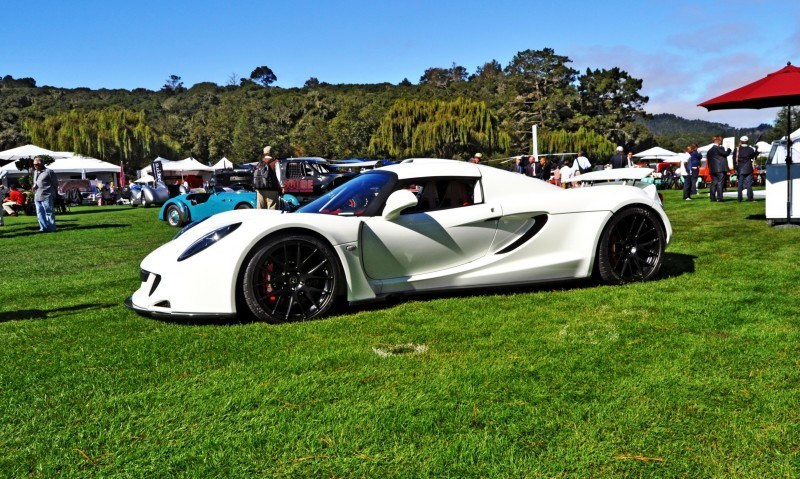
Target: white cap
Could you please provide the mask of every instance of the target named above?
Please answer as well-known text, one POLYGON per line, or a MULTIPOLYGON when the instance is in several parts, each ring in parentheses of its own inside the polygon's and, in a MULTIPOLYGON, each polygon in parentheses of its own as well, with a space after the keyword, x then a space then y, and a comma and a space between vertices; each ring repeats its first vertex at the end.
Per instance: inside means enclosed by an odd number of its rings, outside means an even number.
POLYGON ((740 139, 741 142, 745 142, 749 141, 749 138, 745 135, 746 136, 742 136, 740 139))
POLYGON ((616 151, 623 151, 623 147, 621 146, 617 146, 616 151))

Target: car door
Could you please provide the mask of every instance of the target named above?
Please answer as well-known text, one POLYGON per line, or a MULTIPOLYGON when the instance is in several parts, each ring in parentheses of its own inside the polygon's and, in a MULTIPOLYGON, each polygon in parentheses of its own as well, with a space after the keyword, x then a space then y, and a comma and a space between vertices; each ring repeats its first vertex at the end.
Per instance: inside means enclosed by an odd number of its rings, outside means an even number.
POLYGON ((412 211, 393 220, 387 220, 379 216, 368 219, 363 224, 360 235, 360 244, 365 272, 370 278, 379 280, 431 273, 465 264, 485 256, 493 241, 501 212, 498 206, 483 201, 480 197, 478 181, 475 200, 466 204, 425 211, 412 211))

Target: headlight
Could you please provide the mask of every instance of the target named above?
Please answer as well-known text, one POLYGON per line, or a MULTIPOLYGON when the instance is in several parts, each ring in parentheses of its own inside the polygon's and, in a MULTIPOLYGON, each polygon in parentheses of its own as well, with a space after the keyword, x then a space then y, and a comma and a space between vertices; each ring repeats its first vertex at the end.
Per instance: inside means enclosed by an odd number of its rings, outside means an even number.
POLYGON ((176 239, 190 229, 196 226, 204 221, 209 218, 210 218, 210 216, 200 220, 191 222, 179 230, 177 234, 171 239, 176 239))
POLYGON ((236 230, 241 224, 241 222, 222 227, 203 236, 190 245, 178 258, 179 262, 189 258, 208 248, 224 237, 236 230))

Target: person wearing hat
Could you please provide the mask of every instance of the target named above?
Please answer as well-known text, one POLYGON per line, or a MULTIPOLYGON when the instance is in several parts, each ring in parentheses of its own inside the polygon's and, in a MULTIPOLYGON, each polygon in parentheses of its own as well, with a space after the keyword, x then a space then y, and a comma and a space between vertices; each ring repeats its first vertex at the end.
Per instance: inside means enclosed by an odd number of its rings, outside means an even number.
POLYGON ((611 161, 612 168, 616 169, 619 168, 623 168, 627 167, 627 159, 623 152, 624 150, 622 146, 617 146, 616 153, 612 156, 611 161))
POLYGON ((746 144, 749 139, 747 136, 741 136, 738 148, 735 150, 733 158, 733 166, 738 176, 737 188, 738 198, 738 202, 741 202, 743 198, 742 192, 744 188, 747 193, 747 201, 753 201, 753 192, 752 188, 754 168, 753 163, 757 154, 756 150, 746 144))
POLYGON ((476 152, 471 161, 471 162, 475 164, 479 164, 482 160, 482 153, 478 152, 477 154, 476 152))
POLYGON ((263 156, 262 160, 256 167, 253 176, 253 185, 257 194, 257 209, 278 209, 279 198, 282 186, 280 182, 280 165, 278 160, 274 159, 271 155, 271 146, 266 146, 263 150, 263 156))

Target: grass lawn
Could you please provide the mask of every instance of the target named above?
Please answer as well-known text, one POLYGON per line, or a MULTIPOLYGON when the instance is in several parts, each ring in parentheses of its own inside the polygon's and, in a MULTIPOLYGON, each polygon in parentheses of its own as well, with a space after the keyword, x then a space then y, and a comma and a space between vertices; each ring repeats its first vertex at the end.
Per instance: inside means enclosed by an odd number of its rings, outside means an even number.
POLYGON ((352 310, 322 320, 293 324, 187 324, 140 318, 121 304, 138 286, 138 262, 149 252, 176 232, 156 219, 156 208, 80 207, 59 218, 57 234, 38 234, 35 217, 8 218, 0 233, 0 477, 240 478, 257 477, 800 477, 800 284, 797 266, 800 230, 770 229, 763 218, 764 203, 682 201, 679 191, 666 191, 664 200, 675 231, 659 280, 615 288, 585 282, 461 295, 424 297, 352 310), (406 351, 409 343, 427 346, 421 353, 383 357, 375 349, 406 351))

